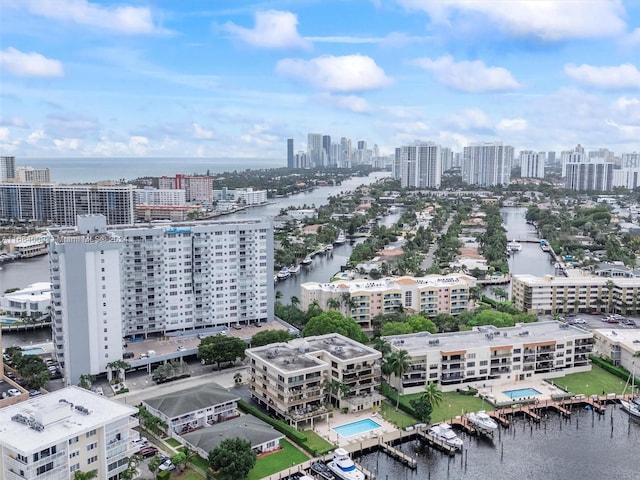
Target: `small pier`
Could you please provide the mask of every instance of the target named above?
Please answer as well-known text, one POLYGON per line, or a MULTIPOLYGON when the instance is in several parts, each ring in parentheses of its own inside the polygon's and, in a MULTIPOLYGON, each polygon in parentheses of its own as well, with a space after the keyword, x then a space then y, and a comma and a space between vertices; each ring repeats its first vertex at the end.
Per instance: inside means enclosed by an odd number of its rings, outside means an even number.
POLYGON ((422 431, 417 431, 416 434, 421 440, 423 440, 431 446, 451 456, 455 456, 456 450, 455 448, 448 445, 442 441, 437 439, 430 435, 422 431))
POLYGON ((415 469, 417 468, 417 460, 414 458, 397 449, 391 445, 384 442, 379 445, 385 453, 386 453, 391 457, 399 461, 404 464, 410 468, 415 469))

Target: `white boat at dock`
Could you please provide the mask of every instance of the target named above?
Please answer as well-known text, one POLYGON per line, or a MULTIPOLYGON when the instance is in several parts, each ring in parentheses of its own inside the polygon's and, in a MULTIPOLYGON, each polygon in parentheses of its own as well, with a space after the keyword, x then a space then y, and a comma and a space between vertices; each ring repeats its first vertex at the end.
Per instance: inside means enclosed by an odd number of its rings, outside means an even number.
POLYGON ((333 460, 326 464, 327 466, 334 475, 341 480, 364 480, 365 476, 363 472, 357 468, 346 449, 342 448, 338 448, 334 451, 333 460))
POLYGON ((340 230, 338 236, 334 242, 336 244, 340 245, 345 243, 346 242, 346 238, 345 234, 343 230, 340 230))
POLYGON ((518 252, 522 250, 522 245, 519 243, 514 239, 512 241, 507 244, 507 247, 508 251, 514 252, 518 252))
POLYGON ((277 277, 279 280, 283 280, 289 278, 290 276, 291 275, 288 267, 284 267, 278 272, 277 277))
POLYGON ((442 441, 447 445, 451 447, 455 448, 459 450, 463 448, 463 441, 458 437, 449 424, 444 423, 434 425, 429 429, 428 434, 438 440, 442 441))
POLYGON ((304 265, 310 265, 312 262, 312 257, 308 255, 300 262, 304 265))
POLYGON ((498 425, 496 421, 489 416, 485 411, 482 410, 475 413, 469 413, 466 415, 467 419, 472 426, 476 429, 483 433, 489 433, 491 434, 498 429, 498 425))
POLYGON ((288 267, 288 270, 290 274, 296 274, 300 272, 301 268, 300 264, 295 264, 288 267))

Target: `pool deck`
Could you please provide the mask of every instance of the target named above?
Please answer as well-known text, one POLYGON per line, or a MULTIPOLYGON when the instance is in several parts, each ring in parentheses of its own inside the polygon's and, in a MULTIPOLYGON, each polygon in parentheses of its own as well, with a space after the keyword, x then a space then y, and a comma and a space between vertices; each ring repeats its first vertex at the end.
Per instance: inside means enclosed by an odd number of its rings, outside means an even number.
POLYGON ((526 389, 530 388, 540 392, 540 394, 530 395, 531 399, 536 399, 539 401, 552 400, 554 395, 565 392, 551 383, 537 379, 537 380, 521 381, 483 387, 479 387, 479 394, 491 402, 499 404, 516 403, 523 400, 527 400, 529 396, 512 398, 505 394, 504 391, 526 389))
POLYGON ((380 415, 370 410, 359 412, 342 414, 333 410, 334 417, 326 421, 323 420, 315 423, 314 430, 321 436, 330 442, 342 447, 362 442, 367 439, 373 439, 393 431, 398 431, 397 427, 383 419, 380 415), (366 419, 370 419, 380 425, 380 428, 347 437, 340 435, 331 428, 355 422, 366 419))

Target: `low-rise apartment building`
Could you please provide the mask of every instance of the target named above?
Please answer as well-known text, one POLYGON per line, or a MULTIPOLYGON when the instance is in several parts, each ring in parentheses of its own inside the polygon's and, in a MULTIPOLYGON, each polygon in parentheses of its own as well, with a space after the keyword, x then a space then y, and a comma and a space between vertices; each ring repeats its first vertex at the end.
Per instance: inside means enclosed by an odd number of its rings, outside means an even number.
POLYGON ((9 293, 5 293, 0 299, 0 311, 3 311, 6 315, 14 317, 27 317, 32 319, 36 319, 50 315, 51 297, 51 283, 47 282, 37 282, 26 287, 9 293))
MULTIPOLYGON (((593 331, 595 346, 595 353, 603 358, 611 360, 615 365, 620 366, 630 371, 634 370, 634 363, 640 366, 640 360, 636 357, 640 352, 640 331, 635 329, 597 329, 593 331)), ((636 377, 640 370, 636 367, 636 377)))
POLYGON ((298 424, 313 424, 314 420, 328 415, 326 404, 330 402, 339 408, 354 411, 366 410, 379 405, 382 397, 375 391, 380 382, 379 351, 336 333, 332 333, 253 348, 246 350, 250 368, 250 389, 252 397, 259 403, 297 428, 298 424))
POLYGON ((308 282, 301 285, 301 309, 307 309, 313 302, 317 302, 322 309, 328 309, 332 303, 340 306, 344 314, 355 319, 364 330, 371 330, 373 318, 377 315, 396 312, 401 309, 414 312, 425 312, 430 318, 442 313, 457 315, 467 310, 469 303, 469 289, 476 284, 476 278, 463 274, 453 274, 449 275, 430 275, 422 277, 409 277, 385 278, 378 280, 365 280, 361 279, 328 283, 308 282))
POLYGON ((431 334, 427 332, 386 337, 393 351, 405 350, 409 356, 410 367, 401 378, 392 375, 391 384, 402 394, 422 392, 429 382, 437 382, 443 391, 452 391, 465 386, 473 387, 514 382, 539 378, 553 378, 576 372, 588 371, 591 367, 589 357, 593 349, 593 336, 588 331, 560 322, 548 321, 525 324, 519 324, 514 327, 498 328, 492 326, 476 327, 472 331, 431 334))
POLYGON ((512 276, 512 298, 515 307, 528 313, 537 314, 545 314, 569 312, 580 312, 603 311, 626 314, 637 313, 640 309, 640 303, 637 299, 640 292, 640 278, 613 277, 609 278, 597 276, 559 277, 548 275, 538 277, 528 274, 512 276))
POLYGON ((116 480, 128 466, 128 459, 137 449, 130 441, 140 435, 132 429, 139 424, 133 416, 137 409, 122 403, 113 401, 78 387, 68 387, 2 409, 0 417, 0 478, 7 480, 28 480, 32 479, 67 480, 73 477, 75 471, 87 472, 96 469, 98 479, 116 480))

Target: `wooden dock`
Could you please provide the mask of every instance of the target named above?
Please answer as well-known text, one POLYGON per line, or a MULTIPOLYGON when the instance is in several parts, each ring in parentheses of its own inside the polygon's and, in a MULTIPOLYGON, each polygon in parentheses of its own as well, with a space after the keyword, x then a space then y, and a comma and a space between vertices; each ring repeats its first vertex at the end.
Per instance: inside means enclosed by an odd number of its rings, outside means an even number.
POLYGON ((421 439, 426 442, 431 446, 451 456, 454 456, 457 450, 455 448, 448 445, 442 441, 437 439, 421 430, 413 432, 421 439))
POLYGON ((417 469, 417 462, 416 458, 412 457, 397 449, 391 445, 385 442, 381 442, 380 446, 384 452, 385 452, 391 457, 401 462, 407 466, 413 469, 417 469))

